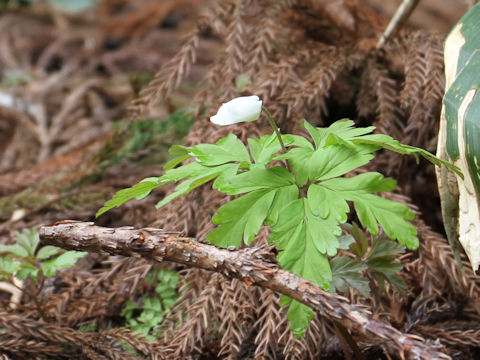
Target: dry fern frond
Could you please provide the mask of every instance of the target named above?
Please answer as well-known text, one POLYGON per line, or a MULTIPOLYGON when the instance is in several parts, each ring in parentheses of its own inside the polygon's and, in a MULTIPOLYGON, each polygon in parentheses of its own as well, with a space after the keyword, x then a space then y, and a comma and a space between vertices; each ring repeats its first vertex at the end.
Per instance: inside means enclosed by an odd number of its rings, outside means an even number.
POLYGON ((253 33, 256 35, 247 56, 247 62, 249 65, 249 70, 256 72, 256 70, 260 69, 262 65, 268 62, 275 43, 277 41, 276 30, 278 30, 279 24, 278 20, 279 16, 300 1, 297 0, 281 0, 279 1, 275 1, 265 7, 266 11, 264 12, 261 20, 257 25, 253 33))
POLYGON ((221 310, 221 304, 219 300, 221 296, 219 285, 223 279, 220 274, 213 274, 204 289, 200 292, 198 296, 188 308, 183 310, 184 314, 188 313, 188 318, 178 325, 174 332, 168 335, 169 340, 167 344, 170 349, 175 353, 175 356, 186 356, 200 353, 202 349, 208 342, 210 329, 215 328, 219 323, 218 315, 221 310))
POLYGON ((219 332, 223 335, 220 342, 220 350, 217 355, 231 359, 236 359, 240 354, 242 349, 251 335, 252 330, 251 323, 254 319, 254 310, 257 305, 254 296, 255 291, 237 279, 229 280, 223 279, 221 283, 222 291, 220 302, 222 306, 219 316, 222 321, 219 327, 219 332))
POLYGON ((282 322, 287 322, 279 306, 279 296, 268 289, 263 291, 259 291, 259 297, 256 317, 257 319, 254 325, 257 334, 254 341, 256 347, 255 352, 256 357, 267 359, 277 359, 277 355, 279 352, 279 333, 278 328, 281 326, 282 322))
POLYGON ((189 36, 187 41, 179 53, 169 61, 169 62, 160 72, 155 75, 154 79, 150 82, 149 86, 142 90, 140 94, 140 98, 133 100, 130 109, 132 116, 136 117, 140 116, 147 106, 160 98, 168 97, 188 75, 191 67, 196 61, 196 53, 199 43, 199 29, 195 28, 189 36))

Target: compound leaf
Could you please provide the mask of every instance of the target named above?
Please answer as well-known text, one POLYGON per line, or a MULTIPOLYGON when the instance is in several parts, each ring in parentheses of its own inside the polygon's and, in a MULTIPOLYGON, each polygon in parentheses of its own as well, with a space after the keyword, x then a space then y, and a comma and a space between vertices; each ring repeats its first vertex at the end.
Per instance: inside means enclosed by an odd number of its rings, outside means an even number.
POLYGON ((364 227, 368 228, 373 235, 378 234, 379 230, 378 223, 382 226, 386 234, 393 240, 397 240, 411 249, 416 249, 418 246, 417 229, 407 220, 412 220, 414 215, 408 206, 397 202, 382 198, 371 193, 374 192, 393 190, 395 186, 395 182, 391 179, 385 178, 379 173, 365 173, 352 178, 340 178, 327 180, 318 184, 320 186, 342 195, 345 199, 353 202, 355 207, 358 218, 364 227))
POLYGON ((227 183, 219 187, 219 190, 229 195, 234 195, 253 191, 263 189, 279 188, 291 185, 295 182, 294 176, 287 170, 283 167, 277 166, 269 169, 263 168, 255 168, 249 171, 240 174, 229 179, 227 183))
POLYGON ((61 252, 62 250, 61 248, 54 246, 48 245, 41 248, 40 249, 37 253, 36 257, 41 260, 46 259, 61 252))
POLYGON ((322 219, 313 215, 309 209, 305 199, 296 199, 282 209, 279 214, 277 224, 273 226, 270 241, 275 243, 280 252, 277 258, 283 268, 288 270, 327 289, 332 279, 331 271, 326 254, 334 255, 338 247, 338 241, 334 234, 335 232, 336 223, 334 219, 328 220, 322 219))
POLYGON ((309 307, 295 300, 292 300, 287 314, 287 317, 290 322, 290 327, 295 337, 299 338, 303 336, 308 327, 310 321, 314 318, 314 314, 313 310, 309 307))
POLYGON ((199 163, 206 166, 215 166, 224 164, 230 162, 237 162, 241 163, 245 162, 250 163, 250 156, 245 146, 242 141, 238 139, 235 135, 229 134, 228 136, 218 140, 216 144, 202 144, 189 148, 189 154, 196 157, 199 163))
POLYGON ((247 244, 251 242, 256 234, 257 234, 267 215, 276 193, 277 189, 264 189, 250 192, 250 193, 228 203, 219 208, 217 214, 212 218, 212 222, 219 226, 209 234, 206 239, 217 246, 223 247, 234 246, 238 248, 240 247, 242 240, 247 244))
POLYGON ((396 255, 405 252, 405 247, 393 241, 382 236, 380 236, 375 238, 374 242, 370 251, 368 254, 366 262, 370 270, 383 287, 385 281, 387 281, 392 285, 393 289, 402 294, 405 294, 407 286, 402 277, 396 274, 396 273, 402 269, 402 265, 395 262, 396 255))
POLYGON ((162 185, 161 178, 148 178, 149 180, 144 179, 140 182, 129 188, 123 189, 119 191, 114 195, 112 199, 106 202, 102 208, 97 211, 96 218, 115 207, 118 207, 125 203, 125 202, 134 198, 147 196, 152 190, 162 185))
POLYGON ((49 260, 42 262, 41 267, 44 276, 49 277, 54 276, 57 271, 61 269, 66 269, 72 267, 77 261, 79 259, 87 255, 87 252, 73 251, 67 251, 59 256, 49 260))
POLYGON ((370 295, 369 280, 361 273, 368 268, 368 266, 356 260, 345 257, 336 257, 329 261, 332 269, 332 274, 333 278, 332 283, 332 289, 333 291, 337 290, 344 293, 347 291, 347 286, 355 288, 362 296, 367 297, 370 295))

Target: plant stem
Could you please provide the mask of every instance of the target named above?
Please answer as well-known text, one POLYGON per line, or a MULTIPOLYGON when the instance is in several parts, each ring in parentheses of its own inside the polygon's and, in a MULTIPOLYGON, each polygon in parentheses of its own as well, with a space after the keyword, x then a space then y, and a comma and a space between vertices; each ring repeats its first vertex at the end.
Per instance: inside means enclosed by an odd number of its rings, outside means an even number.
POLYGON ((396 12, 390 21, 387 27, 377 43, 377 49, 383 47, 388 40, 394 35, 395 35, 408 19, 411 14, 420 1, 418 0, 404 0, 398 8, 396 12))
POLYGON ((281 137, 281 134, 278 127, 269 111, 264 107, 262 107, 262 111, 266 114, 267 118, 275 133, 278 139, 282 149, 283 154, 287 153, 286 147, 285 146, 281 137))
MULTIPOLYGON (((262 106, 262 112, 266 113, 267 118, 277 137, 281 146, 282 152, 286 155, 287 151, 281 136, 281 134, 277 125, 273 119, 273 118, 271 114, 266 108, 262 106)), ((290 172, 291 170, 289 166, 288 161, 286 161, 287 168, 290 172)))

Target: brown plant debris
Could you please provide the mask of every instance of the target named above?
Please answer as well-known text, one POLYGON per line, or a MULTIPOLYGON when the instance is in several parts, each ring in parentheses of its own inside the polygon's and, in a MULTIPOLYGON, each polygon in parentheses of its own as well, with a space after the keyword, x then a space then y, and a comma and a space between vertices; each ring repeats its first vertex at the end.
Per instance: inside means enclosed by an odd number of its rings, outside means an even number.
MULTIPOLYGON (((185 144, 211 143, 232 132, 243 140, 272 132, 264 121, 225 127, 214 126, 207 120, 221 102, 240 95, 259 95, 284 132, 306 135, 300 121, 303 117, 319 127, 348 116, 360 126, 376 125, 378 133, 387 133, 402 142, 435 151, 444 82, 442 53, 444 36, 466 9, 477 1, 463 0, 464 8, 447 0, 422 0, 406 26, 379 49, 375 47, 400 1, 356 0, 100 0, 83 13, 68 14, 38 1, 21 8, 12 0, 0 13, 0 244, 14 243, 13 231, 53 223, 66 218, 91 221, 96 211, 115 191, 128 187, 145 177, 161 175, 168 147, 183 140, 188 130, 177 131, 184 118, 166 118, 180 109, 196 110, 195 120, 185 140, 185 144)), ((46 280, 37 298, 42 302, 43 320, 29 293, 36 285, 27 279, 19 285, 24 291, 12 307, 12 295, 0 290, 0 329, 0 357, 7 359, 42 358, 97 359, 133 358, 125 349, 134 348, 138 358, 287 359, 338 358, 342 348, 330 319, 317 314, 303 338, 294 338, 277 292, 261 286, 249 286, 240 278, 229 279, 216 272, 178 264, 161 264, 180 272, 179 297, 156 331, 160 339, 154 344, 118 326, 125 325, 121 313, 127 299, 138 303, 155 290, 145 279, 153 264, 144 258, 91 254, 74 267, 46 280), (89 334, 80 331, 85 325, 98 327, 89 334), (68 339, 77 345, 65 345, 68 339)), ((368 167, 398 180, 398 193, 385 195, 414 207, 420 242, 419 251, 400 254, 396 260, 404 266, 400 274, 409 287, 403 298, 387 286, 385 290, 372 278, 372 295, 366 299, 350 288, 342 298, 302 284, 306 302, 320 300, 320 313, 344 321, 368 359, 391 358, 398 349, 408 352, 403 341, 412 342, 417 350, 433 344, 458 359, 478 359, 479 281, 468 266, 459 268, 444 237, 433 167, 383 150, 368 167), (366 319, 373 328, 362 328, 359 320, 366 319), (390 341, 382 345, 385 330, 390 341)), ((97 225, 112 227, 160 228, 197 239, 196 248, 221 251, 201 243, 214 226, 210 220, 218 208, 231 199, 205 186, 155 212, 154 204, 174 188, 168 185, 140 201, 132 201, 97 218, 97 225)), ((265 254, 268 259, 247 259, 268 266, 249 271, 267 276, 257 281, 271 281, 280 271, 268 252, 268 228, 263 228, 253 242, 260 250, 223 251, 230 256, 265 254)))
POLYGON ((134 229, 128 228, 102 228, 90 223, 70 221, 64 221, 53 226, 40 228, 40 236, 43 243, 79 251, 106 252, 112 255, 139 256, 158 262, 171 261, 189 266, 217 272, 229 278, 239 279, 248 284, 254 284, 288 296, 309 306, 328 319, 339 321, 348 329, 359 333, 380 343, 394 353, 414 359, 449 358, 431 346, 424 345, 423 339, 402 333, 387 324, 376 321, 362 308, 348 303, 347 299, 337 295, 328 293, 288 271, 281 270, 270 247, 251 248, 235 251, 217 248, 211 245, 200 243, 190 238, 185 238, 153 228, 134 229))

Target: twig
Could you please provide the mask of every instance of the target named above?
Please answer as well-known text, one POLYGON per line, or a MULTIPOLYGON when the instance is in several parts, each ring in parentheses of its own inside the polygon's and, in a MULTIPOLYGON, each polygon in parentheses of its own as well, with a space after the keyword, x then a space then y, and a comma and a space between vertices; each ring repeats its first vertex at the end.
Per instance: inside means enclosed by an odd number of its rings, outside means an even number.
POLYGON ((229 278, 239 278, 247 284, 260 286, 288 296, 310 307, 326 318, 339 322, 348 330, 363 334, 372 342, 381 344, 401 358, 408 357, 412 359, 450 359, 450 357, 440 352, 438 347, 425 344, 422 338, 414 335, 405 334, 385 323, 374 320, 370 313, 362 307, 349 303, 348 299, 338 295, 329 293, 296 275, 279 267, 272 246, 235 250, 223 249, 196 241, 195 239, 182 237, 177 233, 165 232, 159 229, 151 228, 135 229, 131 227, 109 228, 95 226, 93 222, 62 221, 52 226, 41 227, 39 231, 42 243, 60 246, 67 249, 96 252, 106 252, 110 254, 134 257, 142 257, 158 262, 169 261, 220 273, 229 278))
POLYGON ((419 0, 404 0, 400 5, 380 38, 376 46, 377 48, 381 48, 392 36, 396 34, 399 30, 405 23, 419 2, 419 0))

